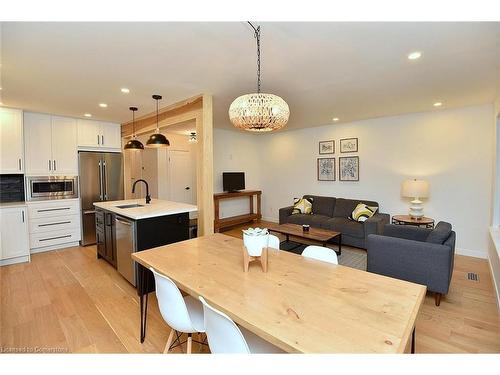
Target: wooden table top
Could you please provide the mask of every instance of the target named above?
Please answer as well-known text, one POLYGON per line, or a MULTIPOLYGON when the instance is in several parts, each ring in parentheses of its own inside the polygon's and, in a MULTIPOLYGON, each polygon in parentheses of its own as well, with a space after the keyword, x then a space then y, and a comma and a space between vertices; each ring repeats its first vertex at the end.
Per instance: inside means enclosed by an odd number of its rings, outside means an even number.
POLYGON ((295 224, 289 223, 279 225, 277 224, 272 224, 267 226, 268 229, 277 233, 286 234, 294 236, 318 241, 323 242, 328 241, 342 233, 338 232, 320 228, 310 227, 308 232, 303 231, 302 225, 295 224))
POLYGON ((414 218, 409 215, 394 215, 393 218, 394 220, 415 224, 430 224, 434 222, 434 219, 427 217, 421 217, 420 219, 414 218))
POLYGON ((427 287, 338 265, 331 264, 299 256, 288 252, 269 249, 268 273, 263 273, 258 264, 251 265, 248 273, 243 272, 243 240, 217 233, 132 254, 133 259, 147 267, 151 266, 172 279, 180 289, 197 298, 200 294, 212 305, 224 312, 237 323, 288 352, 319 353, 372 353, 400 353, 406 349, 427 287))

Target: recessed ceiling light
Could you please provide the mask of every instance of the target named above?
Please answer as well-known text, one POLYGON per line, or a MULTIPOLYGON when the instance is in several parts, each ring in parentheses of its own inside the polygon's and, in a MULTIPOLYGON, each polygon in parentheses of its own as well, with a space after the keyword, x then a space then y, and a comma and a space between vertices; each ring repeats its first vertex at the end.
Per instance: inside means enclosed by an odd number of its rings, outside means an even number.
POLYGON ((335 122, 339 121, 339 118, 336 117, 331 120, 335 122))
POLYGON ((443 105, 444 104, 440 102, 436 102, 432 105, 435 107, 439 107, 443 105))
POLYGON ((121 92, 124 93, 128 93, 131 91, 127 88, 121 88, 121 92))
POLYGON ((99 103, 99 107, 103 108, 107 108, 109 106, 105 103, 99 103))
POLYGON ((419 51, 416 51, 409 53, 407 57, 408 57, 409 60, 415 60, 419 59, 422 55, 423 54, 419 51))
POLYGON ((88 113, 85 113, 84 116, 87 117, 92 117, 92 114, 88 113))

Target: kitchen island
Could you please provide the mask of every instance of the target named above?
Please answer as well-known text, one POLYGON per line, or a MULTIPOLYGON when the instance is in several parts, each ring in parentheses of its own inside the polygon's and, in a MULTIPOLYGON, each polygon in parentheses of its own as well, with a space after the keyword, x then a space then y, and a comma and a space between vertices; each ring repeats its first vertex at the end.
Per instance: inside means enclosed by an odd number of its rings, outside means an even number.
POLYGON ((193 205, 170 201, 154 199, 147 205, 144 199, 95 202, 96 212, 96 224, 97 256, 104 259, 114 266, 123 277, 136 287, 140 299, 141 321, 140 326, 141 330, 140 337, 142 343, 145 337, 148 293, 155 291, 154 278, 152 272, 132 260, 133 253, 189 239, 189 212, 197 212, 197 207, 193 205))

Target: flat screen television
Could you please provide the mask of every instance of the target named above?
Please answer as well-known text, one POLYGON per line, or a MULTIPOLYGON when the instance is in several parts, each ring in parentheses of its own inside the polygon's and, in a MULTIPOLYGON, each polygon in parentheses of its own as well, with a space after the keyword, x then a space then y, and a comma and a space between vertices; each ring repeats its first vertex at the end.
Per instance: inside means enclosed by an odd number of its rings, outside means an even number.
POLYGON ((234 192, 245 189, 245 177, 244 172, 223 172, 223 190, 226 192, 234 192))

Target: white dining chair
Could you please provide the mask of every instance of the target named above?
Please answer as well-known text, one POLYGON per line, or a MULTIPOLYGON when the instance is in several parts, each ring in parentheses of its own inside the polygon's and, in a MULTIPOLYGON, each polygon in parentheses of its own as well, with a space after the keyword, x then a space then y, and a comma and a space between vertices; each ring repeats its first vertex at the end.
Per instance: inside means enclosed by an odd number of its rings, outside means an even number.
POLYGON ((270 343, 262 339, 253 333, 235 324, 234 321, 225 314, 211 306, 206 302, 204 298, 200 296, 199 298, 203 305, 205 325, 206 333, 210 350, 212 354, 224 353, 229 354, 274 353, 283 353, 283 351, 270 343))
POLYGON ((338 264, 338 260, 337 255, 334 250, 326 247, 316 246, 312 245, 307 247, 302 251, 302 256, 334 264, 338 264))
POLYGON ((186 352, 190 355, 192 348, 192 334, 197 333, 199 334, 205 332, 203 310, 202 304, 197 300, 190 296, 183 297, 180 291, 173 281, 166 276, 159 273, 152 268, 150 268, 154 275, 156 287, 156 294, 161 315, 167 324, 171 327, 171 331, 164 349, 164 354, 168 353, 172 346, 174 335, 175 332, 177 345, 182 347, 183 342, 181 342, 179 333, 185 333, 188 335, 186 352))
POLYGON ((280 249, 280 240, 277 236, 273 235, 269 235, 268 240, 268 247, 275 249, 280 249))

